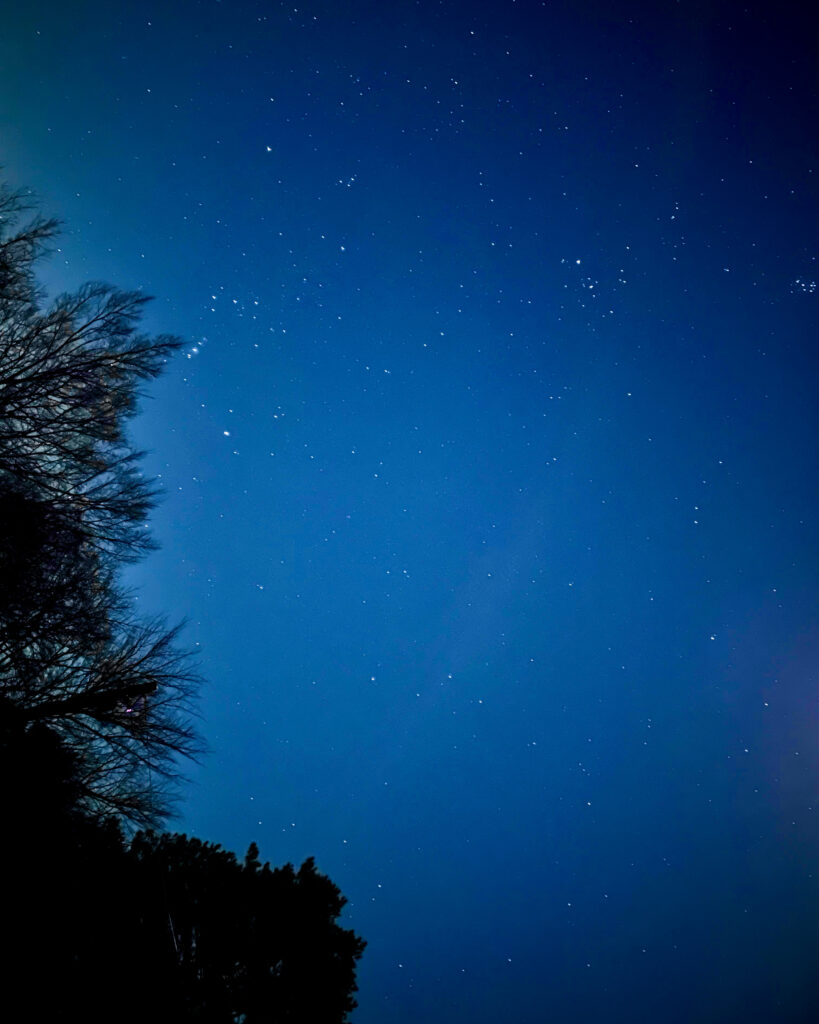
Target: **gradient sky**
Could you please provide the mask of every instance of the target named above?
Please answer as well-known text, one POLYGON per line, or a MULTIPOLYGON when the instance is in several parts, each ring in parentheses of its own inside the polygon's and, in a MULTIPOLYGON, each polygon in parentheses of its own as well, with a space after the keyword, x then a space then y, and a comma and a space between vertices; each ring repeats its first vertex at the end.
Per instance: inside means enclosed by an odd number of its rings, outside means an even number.
POLYGON ((187 618, 205 676, 202 730, 213 752, 194 774, 174 827, 241 851, 254 839, 273 864, 312 856, 350 899, 343 920, 367 939, 354 1024, 799 1023, 819 1019, 819 696, 817 473, 817 50, 796 6, 689 2, 271 2, 174 0, 168 3, 30 0, 5 13, 0 41, 0 161, 11 184, 30 186, 67 229, 44 277, 53 292, 96 278, 154 294, 148 328, 182 334, 187 345, 146 401, 133 433, 167 492, 152 527, 162 549, 132 574, 145 610, 187 618))

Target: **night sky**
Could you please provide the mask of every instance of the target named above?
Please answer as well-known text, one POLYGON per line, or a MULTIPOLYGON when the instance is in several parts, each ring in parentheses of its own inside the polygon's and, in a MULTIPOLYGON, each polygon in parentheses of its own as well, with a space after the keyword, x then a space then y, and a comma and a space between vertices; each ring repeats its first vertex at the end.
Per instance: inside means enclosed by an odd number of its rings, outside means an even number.
POLYGON ((185 619, 205 677, 201 729, 212 753, 192 773, 173 827, 243 852, 252 839, 275 865, 312 856, 350 900, 341 922, 366 938, 354 1024, 595 1024, 599 1022, 806 1022, 819 1019, 819 618, 817 266, 817 58, 812 27, 796 6, 685 2, 363 2, 28 2, 4 12, 0 44, 0 158, 10 185, 30 187, 66 230, 43 276, 52 293, 98 278, 155 295, 146 326, 183 335, 186 346, 146 398, 132 433, 166 492, 151 526, 161 549, 129 575, 145 611, 185 619))

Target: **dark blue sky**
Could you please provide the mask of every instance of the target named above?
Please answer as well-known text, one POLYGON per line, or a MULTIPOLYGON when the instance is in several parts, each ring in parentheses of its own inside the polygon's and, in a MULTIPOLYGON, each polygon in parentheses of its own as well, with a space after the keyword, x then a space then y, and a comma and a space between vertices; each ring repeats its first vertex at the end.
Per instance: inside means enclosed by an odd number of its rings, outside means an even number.
POLYGON ((344 919, 367 940, 355 1024, 592 1024, 596 1022, 804 1022, 819 1014, 817 519, 817 56, 809 23, 792 8, 722 3, 419 3, 51 2, 32 0, 6 15, 0 41, 0 157, 11 184, 31 186, 67 229, 46 276, 53 291, 100 278, 155 294, 148 327, 184 335, 187 348, 153 390, 133 431, 167 490, 152 527, 162 548, 134 573, 145 609, 186 617, 204 669, 203 730, 213 753, 195 773, 175 826, 242 852, 253 838, 274 864, 313 856, 350 899, 344 919))

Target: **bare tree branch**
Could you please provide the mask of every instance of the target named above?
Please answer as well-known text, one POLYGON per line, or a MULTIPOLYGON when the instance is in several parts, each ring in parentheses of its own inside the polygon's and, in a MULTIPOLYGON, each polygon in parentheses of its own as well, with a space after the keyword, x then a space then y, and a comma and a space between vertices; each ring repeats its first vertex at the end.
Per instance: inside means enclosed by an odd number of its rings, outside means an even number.
POLYGON ((21 224, 34 205, 26 193, 0 191, 0 695, 12 703, 21 722, 49 724, 77 756, 85 806, 102 815, 113 813, 138 824, 155 824, 167 811, 180 757, 196 757, 203 748, 191 723, 198 679, 187 652, 179 645, 179 629, 138 620, 131 598, 117 584, 122 566, 143 556, 152 547, 145 521, 157 498, 157 486, 141 474, 141 454, 129 442, 126 425, 137 409, 142 385, 156 377, 180 343, 175 337, 146 337, 138 328, 148 297, 93 281, 47 305, 35 277, 36 264, 56 238, 57 222, 36 217, 21 224))

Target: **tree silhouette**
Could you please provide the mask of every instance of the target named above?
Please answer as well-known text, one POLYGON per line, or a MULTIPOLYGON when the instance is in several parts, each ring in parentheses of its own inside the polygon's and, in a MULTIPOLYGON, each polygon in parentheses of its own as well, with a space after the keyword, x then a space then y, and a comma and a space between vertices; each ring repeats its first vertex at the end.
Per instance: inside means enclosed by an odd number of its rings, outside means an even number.
POLYGON ((202 749, 192 725, 192 703, 198 683, 187 653, 178 645, 178 629, 140 620, 118 581, 119 569, 151 548, 145 520, 156 499, 156 489, 139 472, 140 454, 129 443, 125 426, 137 407, 141 385, 156 376, 180 342, 167 336, 150 338, 137 330, 147 296, 92 283, 47 305, 35 279, 35 266, 57 234, 57 223, 37 218, 22 222, 30 206, 22 192, 0 192, 0 692, 27 721, 50 723, 74 752, 85 806, 101 815, 115 813, 138 825, 156 824, 168 811, 179 755, 194 756, 202 749))
POLYGON ((175 628, 140 618, 118 580, 121 568, 151 549, 145 522, 157 494, 139 471, 140 453, 131 447, 125 430, 144 382, 154 378, 179 343, 169 337, 148 338, 136 330, 146 298, 93 283, 46 306, 33 270, 55 235, 57 223, 36 218, 20 225, 28 206, 25 195, 0 191, 0 768, 4 838, 0 845, 0 878, 8 895, 0 919, 0 1005, 8 1019, 169 1024, 343 1024, 354 1007, 355 969, 365 943, 336 922, 346 900, 309 858, 298 871, 261 864, 254 844, 242 863, 218 846, 182 836, 137 831, 127 843, 121 828, 154 825, 167 813, 180 755, 193 757, 202 747, 190 722, 198 679, 175 628))
POLYGON ((345 901, 334 884, 318 872, 311 857, 297 871, 290 865, 274 869, 261 864, 254 844, 242 862, 219 846, 184 836, 138 832, 127 845, 115 821, 88 816, 76 802, 75 758, 54 730, 41 724, 26 728, 12 716, 4 716, 0 739, 0 772, 21 771, 21 782, 4 805, 5 841, 0 847, 0 873, 7 891, 13 883, 15 898, 6 900, 0 923, 0 1006, 10 1019, 136 1024, 146 1021, 203 1024, 344 1024, 355 1005, 355 970, 366 943, 336 923, 345 901))
POLYGON ((138 963, 141 946, 127 898, 128 858, 122 835, 113 818, 106 821, 84 814, 80 804, 82 787, 76 769, 78 760, 53 729, 43 723, 28 724, 7 704, 0 715, 0 775, 3 779, 3 841, 0 845, 0 875, 6 895, 0 920, 0 1002, 3 1019, 66 1021, 81 1017, 89 1022, 117 1019, 137 1021, 138 1017, 112 1012, 122 996, 116 993, 122 962, 138 963))
POLYGON ((335 885, 317 870, 311 857, 296 872, 291 865, 273 869, 258 862, 258 848, 252 843, 243 863, 219 846, 181 835, 157 835, 144 831, 135 835, 131 848, 140 885, 141 928, 155 950, 165 950, 166 963, 173 960, 178 967, 174 992, 184 1019, 222 1024, 240 1020, 250 1024, 284 1021, 300 1024, 342 1024, 355 1006, 355 968, 366 944, 352 932, 335 923, 346 901, 335 885))

